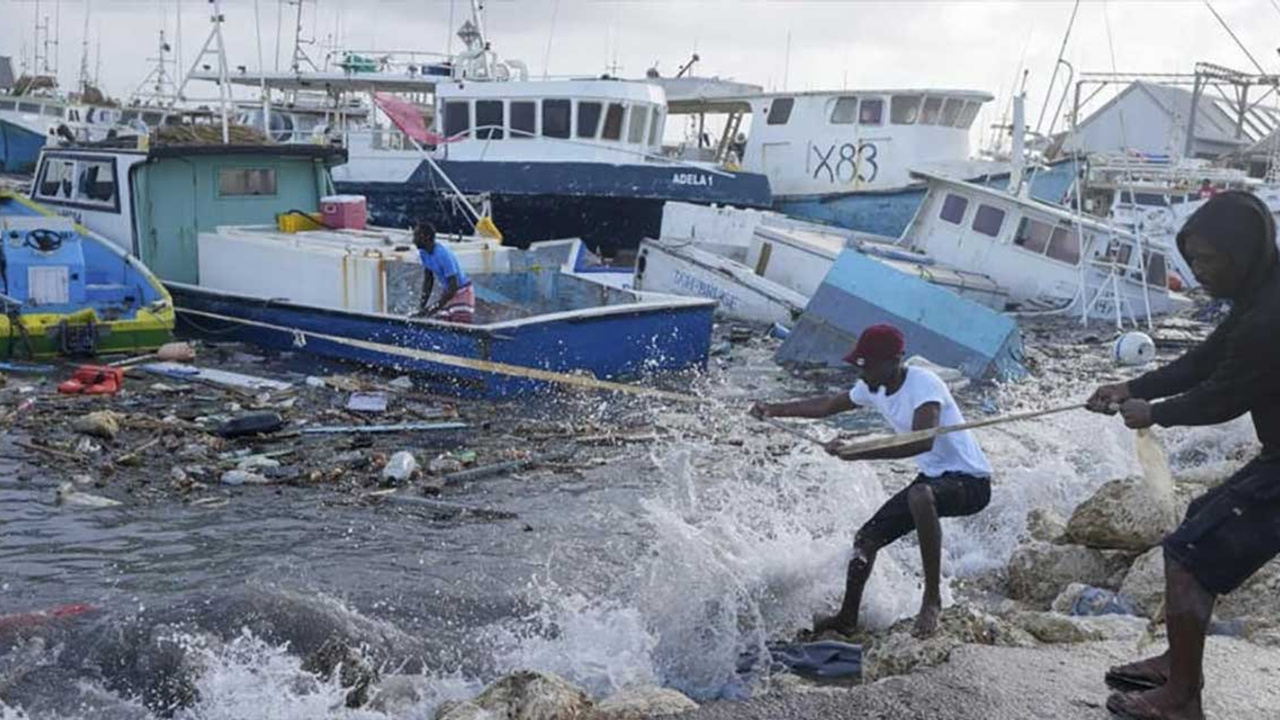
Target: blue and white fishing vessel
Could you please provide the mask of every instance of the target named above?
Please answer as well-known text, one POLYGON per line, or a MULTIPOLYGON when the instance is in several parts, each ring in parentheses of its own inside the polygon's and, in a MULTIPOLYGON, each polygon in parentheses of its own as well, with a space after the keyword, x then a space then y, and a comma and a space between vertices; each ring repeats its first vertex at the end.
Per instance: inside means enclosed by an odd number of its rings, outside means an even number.
MULTIPOLYGON (((718 140, 707 131, 695 132, 694 141, 678 149, 681 157, 735 163, 747 171, 767 175, 773 193, 773 208, 790 216, 889 237, 899 237, 915 214, 927 190, 924 180, 913 173, 920 170, 1004 189, 1010 181, 1010 163, 972 159, 969 133, 983 105, 994 98, 981 91, 926 89, 745 93, 740 84, 705 80, 698 82, 660 81, 667 87, 672 116, 691 116, 697 128, 720 127, 718 140)), ((1032 196, 1059 203, 1075 178, 1074 163, 1059 163, 1031 175, 1032 196)))
POLYGON ((475 285, 478 300, 475 325, 409 317, 419 306, 422 268, 408 230, 327 228, 315 223, 323 200, 334 193, 329 169, 345 160, 344 150, 314 145, 190 145, 131 149, 91 148, 45 149, 32 191, 35 198, 97 230, 146 263, 166 284, 177 308, 180 329, 342 360, 421 373, 442 391, 503 397, 545 386, 545 372, 582 374, 601 379, 631 377, 704 365, 709 348, 714 302, 612 288, 544 264, 540 256, 489 240, 446 238, 475 285), (92 172, 95 191, 85 196, 79 179, 92 172))
MULTIPOLYGON (((665 156, 662 144, 667 111, 664 90, 654 83, 603 77, 531 79, 523 62, 498 59, 485 35, 477 3, 470 18, 458 33, 466 48, 453 57, 422 53, 385 55, 369 72, 361 68, 319 72, 232 74, 230 83, 288 91, 323 90, 337 96, 362 95, 373 108, 373 93, 393 93, 417 106, 435 139, 425 150, 461 192, 489 210, 508 243, 522 247, 539 240, 576 236, 600 254, 611 255, 659 232, 663 203, 668 200, 766 208, 771 200, 768 180, 760 173, 733 168, 725 163, 688 161, 665 156)), ((348 123, 340 134, 350 162, 333 170, 338 191, 367 196, 372 219, 381 226, 404 227, 414 218, 427 218, 443 231, 471 233, 475 218, 451 201, 452 189, 396 125, 379 112, 368 123, 348 123)))

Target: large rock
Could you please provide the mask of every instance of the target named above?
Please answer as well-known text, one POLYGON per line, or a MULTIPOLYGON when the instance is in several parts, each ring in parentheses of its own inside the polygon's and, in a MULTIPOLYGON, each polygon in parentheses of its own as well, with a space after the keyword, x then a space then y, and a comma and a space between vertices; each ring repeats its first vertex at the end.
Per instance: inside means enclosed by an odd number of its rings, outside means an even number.
POLYGON ((437 710, 433 720, 505 720, 505 717, 501 717, 481 708, 471 701, 463 702, 451 701, 443 703, 437 710))
POLYGON ((657 687, 643 686, 624 689, 600 702, 596 707, 593 720, 644 720, 651 718, 672 716, 698 709, 698 704, 678 691, 657 687))
POLYGON ((593 704, 584 690, 555 675, 531 671, 520 671, 501 678, 490 685, 475 699, 459 706, 443 707, 436 720, 463 720, 467 718, 479 719, 486 716, 474 714, 471 708, 476 708, 502 720, 589 720, 593 711, 593 704))
POLYGON ((1133 563, 1120 587, 1120 593, 1134 602, 1142 616, 1149 618, 1155 617, 1164 599, 1165 581, 1163 547, 1157 546, 1142 555, 1133 563))
POLYGON ((328 683, 336 674, 342 688, 349 689, 344 701, 348 708, 358 708, 364 706, 369 700, 372 686, 379 681, 379 673, 367 657, 362 653, 335 636, 326 641, 316 652, 304 659, 301 669, 315 674, 328 683))
POLYGON ((1052 611, 1063 615, 1082 616, 1124 615, 1139 615, 1138 608, 1134 602, 1119 592, 1076 583, 1072 583, 1057 596, 1050 607, 1052 611))
POLYGON ((1269 620, 1274 624, 1280 617, 1280 560, 1273 560, 1264 566, 1235 591, 1218 599, 1214 612, 1215 618, 1221 620, 1248 619, 1269 620))
POLYGON ((404 675, 394 675, 382 678, 368 703, 368 709, 394 717, 404 717, 410 715, 412 710, 422 703, 423 697, 421 686, 422 678, 418 676, 404 675))
POLYGON ((1177 524, 1177 505, 1172 495, 1156 490, 1143 479, 1113 480, 1105 484, 1090 498, 1076 508, 1067 524, 1067 533, 1069 541, 1092 548, 1143 552, 1158 544, 1177 524))
POLYGON ((943 611, 937 633, 926 639, 918 639, 911 635, 914 619, 898 622, 882 636, 872 641, 863 656, 863 683, 869 683, 887 677, 909 673, 918 668, 929 667, 945 662, 954 648, 964 644, 993 645, 1011 647, 1031 647, 1036 645, 1035 639, 1024 631, 999 618, 962 606, 954 606, 943 611))
POLYGON ((1029 512, 1026 519, 1027 525, 1027 535, 1034 541, 1057 544, 1064 541, 1067 530, 1067 522, 1056 513, 1049 509, 1043 508, 1035 508, 1029 512))
POLYGON ((1115 587, 1111 582, 1112 576, 1127 565, 1131 556, 1122 553, 1106 552, 1076 545, 1053 545, 1045 543, 1032 543, 1018 548, 1011 557, 1007 569, 1006 587, 1010 598, 1041 604, 1045 608, 1070 583, 1079 583, 1100 587, 1115 587))
POLYGON ((1140 618, 1124 615, 1108 615, 1085 617, 1064 615, 1056 612, 1024 612, 1013 615, 1010 620, 1014 625, 1026 631, 1038 641, 1048 644, 1071 644, 1087 642, 1112 640, 1121 641, 1135 641, 1142 636, 1146 628, 1146 622, 1140 618))
POLYGON ((120 429, 119 425, 120 415, 112 411, 104 410, 89 413, 73 421, 72 429, 79 433, 109 440, 113 440, 118 434, 120 429))

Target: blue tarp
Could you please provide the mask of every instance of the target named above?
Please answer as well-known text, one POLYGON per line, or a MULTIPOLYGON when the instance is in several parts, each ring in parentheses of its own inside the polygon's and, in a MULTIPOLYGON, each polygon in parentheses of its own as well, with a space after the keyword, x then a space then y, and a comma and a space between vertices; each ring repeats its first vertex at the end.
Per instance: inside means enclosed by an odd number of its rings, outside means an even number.
POLYGON ((889 323, 904 331, 908 354, 922 356, 937 364, 957 369, 972 379, 998 378, 1003 380, 1020 378, 1027 373, 1022 364, 1022 340, 1015 320, 917 277, 909 276, 856 250, 845 250, 837 259, 776 356, 779 363, 838 367, 862 330, 876 324, 889 323))

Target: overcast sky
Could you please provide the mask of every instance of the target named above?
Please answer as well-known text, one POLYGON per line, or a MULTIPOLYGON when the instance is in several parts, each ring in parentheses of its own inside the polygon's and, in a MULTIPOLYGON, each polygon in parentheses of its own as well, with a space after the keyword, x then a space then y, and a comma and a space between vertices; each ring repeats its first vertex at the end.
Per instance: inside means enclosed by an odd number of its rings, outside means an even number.
MULTIPOLYGON (((655 63, 664 75, 671 74, 695 51, 701 56, 697 74, 729 77, 779 90, 873 87, 949 87, 984 90, 1001 96, 987 114, 997 115, 1021 67, 1029 70, 1029 119, 1034 126, 1073 7, 1073 1, 946 2, 825 0, 820 2, 731 0, 677 1, 487 0, 486 12, 488 36, 501 57, 523 59, 535 75, 597 74, 616 61, 622 75, 638 76, 655 63)), ((101 46, 100 83, 111 95, 127 97, 146 75, 162 23, 174 34, 181 2, 183 56, 189 64, 208 34, 208 1, 199 0, 0 0, 0 55, 30 55, 37 9, 60 24, 59 69, 63 84, 74 84, 80 64, 85 12, 89 10, 91 69, 101 46)), ((1190 72, 1195 61, 1205 60, 1252 72, 1255 67, 1201 0, 1149 1, 1082 1, 1065 57, 1082 71, 1190 72)), ((445 50, 453 29, 470 11, 466 0, 304 0, 306 34, 321 40, 336 36, 346 48, 445 50)), ((223 0, 230 65, 258 66, 255 6, 260 16, 263 53, 268 69, 275 64, 277 36, 285 64, 293 42, 292 7, 286 7, 284 27, 277 33, 278 0, 223 0)), ((1267 72, 1280 72, 1280 3, 1275 0, 1215 0, 1213 6, 1267 72)))

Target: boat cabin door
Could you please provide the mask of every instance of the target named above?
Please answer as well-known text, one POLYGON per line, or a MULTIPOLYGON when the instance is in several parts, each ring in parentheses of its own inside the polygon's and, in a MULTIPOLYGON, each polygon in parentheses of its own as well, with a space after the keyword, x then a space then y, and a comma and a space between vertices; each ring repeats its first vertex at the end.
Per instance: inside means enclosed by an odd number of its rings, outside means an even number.
POLYGON ((166 162, 150 163, 139 166, 135 186, 135 205, 138 227, 137 247, 141 259, 161 281, 198 284, 197 223, 198 211, 196 170, 191 163, 181 160, 171 160, 166 162))

